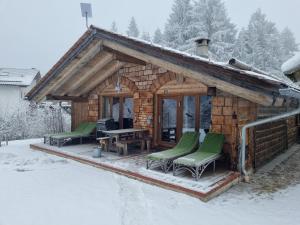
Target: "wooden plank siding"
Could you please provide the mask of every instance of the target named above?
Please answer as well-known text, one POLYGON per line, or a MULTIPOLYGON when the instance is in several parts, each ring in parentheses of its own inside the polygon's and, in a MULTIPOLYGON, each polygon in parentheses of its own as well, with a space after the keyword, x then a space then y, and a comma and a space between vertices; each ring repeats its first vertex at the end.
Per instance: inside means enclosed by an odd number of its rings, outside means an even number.
MULTIPOLYGON (((284 152, 294 144, 296 143, 298 134, 298 127, 297 116, 292 116, 288 118, 278 121, 276 121, 258 126, 253 129, 253 135, 254 149, 253 168, 257 169, 262 166, 269 161, 279 154, 284 152)), ((262 119, 284 113, 291 109, 287 107, 263 107, 261 106, 257 108, 257 113, 258 119, 262 119)))
POLYGON ((80 123, 83 122, 87 122, 88 120, 88 102, 72 102, 72 114, 71 129, 72 131, 77 128, 80 123))
POLYGON ((278 155, 286 150, 288 146, 287 138, 287 125, 286 120, 280 120, 282 121, 277 121, 270 123, 258 126, 254 130, 255 151, 254 158, 254 168, 258 168, 278 155))

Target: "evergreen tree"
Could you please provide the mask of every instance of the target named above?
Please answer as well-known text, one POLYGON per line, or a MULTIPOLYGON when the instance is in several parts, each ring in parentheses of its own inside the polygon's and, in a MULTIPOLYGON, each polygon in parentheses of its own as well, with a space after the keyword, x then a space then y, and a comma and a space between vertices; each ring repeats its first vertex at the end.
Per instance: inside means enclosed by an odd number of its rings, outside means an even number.
POLYGON ((295 52, 299 50, 298 45, 296 42, 294 35, 290 29, 286 27, 280 34, 281 53, 281 60, 284 62, 290 58, 295 54, 295 52))
POLYGON ((248 31, 244 28, 243 27, 239 33, 239 34, 234 47, 233 56, 237 58, 238 59, 245 61, 245 62, 249 60, 247 58, 252 54, 252 50, 250 41, 249 40, 249 36, 248 31))
POLYGON ((201 37, 209 38, 211 40, 210 51, 214 58, 224 61, 228 60, 232 55, 237 32, 235 26, 231 21, 227 14, 227 12, 224 3, 220 0, 198 0, 195 4, 193 8, 192 15, 193 20, 189 28, 192 32, 192 36, 189 42, 189 48, 192 49, 194 44, 193 42, 194 38, 201 37))
POLYGON ((181 49, 187 44, 189 39, 190 39, 192 34, 190 28, 191 23, 192 19, 192 6, 190 0, 175 0, 175 1, 172 8, 172 12, 169 17, 168 21, 165 27, 164 38, 168 46, 174 48, 181 49))
POLYGON ((117 33, 118 31, 118 29, 115 21, 113 21, 113 23, 111 25, 111 29, 109 29, 113 32, 117 33))
POLYGON ((132 17, 130 23, 128 27, 127 34, 129 36, 134 37, 138 37, 139 35, 139 31, 134 17, 132 17))
POLYGON ((153 42, 157 44, 161 44, 162 46, 163 42, 163 35, 160 29, 158 27, 155 31, 153 38, 153 42))
POLYGON ((248 26, 246 30, 244 31, 246 35, 240 33, 239 38, 236 44, 235 49, 235 56, 239 57, 243 61, 260 69, 271 73, 278 74, 280 73, 280 67, 282 63, 281 55, 282 51, 280 41, 280 34, 276 27, 274 23, 267 20, 266 15, 262 13, 259 8, 251 17, 248 26), (246 42, 245 40, 245 36, 247 36, 246 42))
POLYGON ((142 39, 146 41, 151 42, 151 38, 149 32, 143 32, 141 38, 142 39))

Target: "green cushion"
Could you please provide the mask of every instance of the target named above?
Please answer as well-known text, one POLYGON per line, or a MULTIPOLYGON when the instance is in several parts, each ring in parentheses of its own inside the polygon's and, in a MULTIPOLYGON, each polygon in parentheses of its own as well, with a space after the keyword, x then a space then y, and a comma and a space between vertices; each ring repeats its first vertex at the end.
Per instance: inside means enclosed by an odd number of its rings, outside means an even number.
POLYGON ((195 166, 201 164, 202 162, 207 160, 215 156, 220 155, 216 153, 204 152, 197 151, 193 153, 179 158, 174 161, 174 163, 183 165, 188 166, 195 166))
POLYGON ((198 144, 199 135, 198 132, 187 132, 183 134, 180 140, 176 146, 174 148, 160 152, 149 154, 147 157, 147 159, 154 160, 167 160, 177 158, 188 154, 194 151, 198 144))
POLYGON ((66 138, 79 137, 88 136, 93 132, 96 127, 96 123, 92 122, 84 122, 80 124, 79 125, 73 132, 66 132, 49 135, 45 135, 45 136, 55 138, 66 138))
POLYGON ((80 123, 76 129, 73 131, 78 132, 82 132, 88 124, 87 122, 82 122, 84 123, 80 123))
POLYGON ((199 150, 199 151, 203 152, 220 153, 222 150, 223 145, 224 141, 224 136, 223 134, 213 133, 208 133, 205 137, 204 142, 200 145, 199 150))
POLYGON ((205 138, 203 143, 201 145, 196 152, 193 153, 179 158, 174 161, 174 163, 179 164, 181 164, 187 166, 195 166, 199 165, 203 162, 208 160, 221 154, 222 149, 224 141, 224 135, 222 134, 212 133, 208 133, 205 138))
POLYGON ((82 133, 78 132, 74 132, 76 131, 72 132, 69 132, 61 133, 54 135, 50 136, 53 138, 64 138, 75 137, 82 136, 82 133))
POLYGON ((93 132, 96 127, 96 123, 92 122, 88 122, 87 124, 86 122, 86 125, 82 131, 82 134, 87 135, 89 135, 93 132))

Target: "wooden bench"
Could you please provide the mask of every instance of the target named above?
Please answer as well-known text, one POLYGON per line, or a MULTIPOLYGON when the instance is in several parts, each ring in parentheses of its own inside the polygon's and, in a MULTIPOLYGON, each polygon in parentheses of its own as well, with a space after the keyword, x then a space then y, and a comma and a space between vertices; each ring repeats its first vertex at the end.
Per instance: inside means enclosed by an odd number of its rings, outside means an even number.
POLYGON ((110 137, 101 137, 96 139, 98 141, 99 141, 100 146, 107 152, 108 152, 109 144, 110 137))
POLYGON ((128 155, 128 144, 140 143, 141 147, 141 149, 142 153, 145 149, 145 147, 147 148, 147 152, 150 152, 151 146, 151 141, 152 141, 151 137, 145 137, 143 138, 134 139, 122 140, 118 140, 120 141, 116 142, 116 146, 118 149, 118 153, 121 154, 123 150, 123 154, 125 155, 128 155))
POLYGON ((124 155, 128 155, 128 144, 140 143, 141 145, 141 151, 144 151, 145 147, 145 140, 143 139, 130 139, 128 140, 121 140, 117 142, 116 141, 116 146, 118 149, 118 153, 121 154, 123 152, 124 155))

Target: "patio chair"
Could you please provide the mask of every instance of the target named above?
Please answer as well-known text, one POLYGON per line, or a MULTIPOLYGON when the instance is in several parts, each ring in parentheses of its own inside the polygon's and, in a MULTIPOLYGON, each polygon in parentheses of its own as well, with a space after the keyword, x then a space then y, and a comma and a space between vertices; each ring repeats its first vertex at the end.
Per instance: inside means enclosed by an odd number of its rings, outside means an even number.
POLYGON ((193 153, 177 159, 173 161, 173 174, 174 176, 179 174, 186 170, 192 173, 193 177, 197 180, 199 179, 206 168, 212 163, 214 167, 214 173, 215 171, 215 164, 216 160, 220 158, 224 141, 224 135, 215 133, 208 133, 205 138, 203 142, 200 146, 197 151, 193 153))
POLYGON ((44 135, 44 144, 48 144, 47 143, 51 145, 52 145, 51 138, 53 136, 60 136, 74 134, 76 132, 82 132, 87 125, 87 124, 88 123, 84 122, 80 124, 79 125, 73 132, 64 132, 53 134, 48 134, 44 135))
POLYGON ((178 143, 174 148, 167 150, 147 155, 146 160, 147 158, 147 163, 146 165, 147 169, 160 167, 166 174, 172 166, 172 164, 173 160, 191 153, 197 148, 199 141, 199 133, 197 132, 187 132, 182 135, 182 136, 178 143))
POLYGON ((82 144, 83 137, 84 138, 91 137, 92 134, 96 127, 96 123, 92 122, 84 122, 86 123, 81 123, 76 130, 72 132, 68 132, 52 135, 50 136, 50 140, 51 144, 55 143, 59 147, 60 147, 66 143, 75 139, 80 139, 80 144, 82 144))

